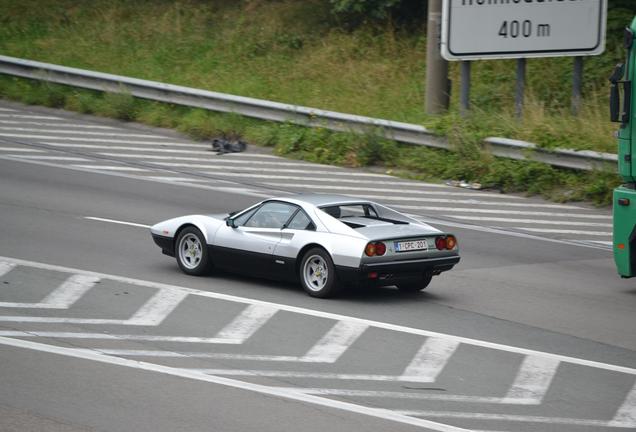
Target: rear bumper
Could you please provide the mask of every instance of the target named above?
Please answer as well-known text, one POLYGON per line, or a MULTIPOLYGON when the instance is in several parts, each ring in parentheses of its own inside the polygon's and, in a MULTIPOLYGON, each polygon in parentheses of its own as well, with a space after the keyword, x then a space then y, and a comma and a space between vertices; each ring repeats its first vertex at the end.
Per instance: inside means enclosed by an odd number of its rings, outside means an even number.
POLYGON ((154 242, 161 248, 163 253, 166 255, 174 257, 174 242, 172 237, 167 237, 158 235, 153 233, 152 236, 154 242))
POLYGON ((357 268, 337 266, 336 271, 339 281, 347 285, 375 285, 379 286, 388 285, 392 285, 400 281, 411 280, 415 280, 422 277, 423 274, 428 273, 436 275, 453 268, 460 260, 460 256, 449 256, 445 257, 433 258, 394 262, 370 263, 363 264, 357 268), (369 276, 375 273, 374 277, 369 276))

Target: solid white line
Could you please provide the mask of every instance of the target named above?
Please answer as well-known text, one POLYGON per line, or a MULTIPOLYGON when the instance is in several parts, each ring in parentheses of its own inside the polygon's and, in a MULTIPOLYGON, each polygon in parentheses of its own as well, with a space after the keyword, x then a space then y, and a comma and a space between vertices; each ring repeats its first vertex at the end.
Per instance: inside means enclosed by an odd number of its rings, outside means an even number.
POLYGON ((301 361, 335 363, 340 357, 366 330, 369 326, 360 323, 347 321, 339 321, 302 357, 301 361))
MULTIPOLYGON (((61 140, 68 141, 91 142, 117 143, 156 146, 171 146, 184 145, 184 143, 169 141, 140 141, 116 139, 96 138, 72 137, 66 137, 47 135, 21 134, 0 133, 0 137, 7 137, 24 138, 40 140, 61 140)), ((190 144, 186 144, 186 146, 191 146, 190 144)), ((210 147, 208 144, 206 147, 210 147)))
POLYGON ((561 217, 572 218, 595 219, 601 219, 612 220, 612 215, 592 214, 570 213, 558 213, 552 212, 530 211, 504 209, 485 209, 464 207, 466 208, 449 207, 421 206, 419 210, 426 211, 434 211, 460 213, 502 214, 513 215, 542 216, 561 217))
POLYGON ((125 166, 112 166, 104 165, 106 166, 98 165, 85 165, 73 164, 72 166, 85 169, 99 170, 110 171, 116 171, 139 172, 145 172, 150 171, 147 169, 140 168, 125 166))
POLYGON ((222 360, 243 360, 267 362, 299 362, 300 358, 296 356, 274 355, 243 354, 221 353, 199 352, 183 352, 173 351, 151 350, 137 350, 115 349, 109 349, 93 348, 93 350, 97 350, 105 354, 119 356, 142 357, 171 358, 198 358, 222 360))
POLYGON ((608 421, 600 420, 551 417, 529 416, 506 414, 477 413, 450 411, 439 411, 399 410, 398 412, 404 415, 411 416, 416 416, 442 418, 469 419, 505 421, 535 423, 542 423, 568 425, 591 426, 612 427, 608 421))
POLYGON ((612 232, 589 231, 585 230, 575 230, 553 229, 536 228, 522 227, 514 227, 525 231, 542 233, 561 234, 574 234, 579 235, 602 236, 613 236, 612 232))
POLYGON ((523 361, 515 380, 504 399, 512 401, 519 399, 526 400, 535 400, 536 404, 540 404, 549 388, 560 362, 559 360, 537 356, 526 356, 523 361))
POLYGON ((325 169, 323 165, 309 165, 304 169, 293 169, 267 168, 260 166, 256 167, 248 166, 228 166, 221 164, 192 164, 161 162, 157 162, 154 164, 164 167, 174 167, 181 168, 185 167, 195 169, 214 169, 214 170, 222 173, 225 169, 263 172, 272 172, 304 174, 318 174, 323 173, 326 175, 330 176, 338 174, 354 177, 377 178, 382 178, 387 179, 392 177, 383 174, 367 173, 354 172, 346 171, 334 172, 332 167, 330 172, 329 168, 325 169))
POLYGON ((98 277, 87 275, 77 274, 71 276, 63 283, 40 302, 34 303, 0 302, 0 307, 7 308, 27 308, 50 309, 68 309, 99 281, 98 277))
POLYGON ((188 296, 188 292, 178 292, 167 288, 161 289, 151 298, 128 320, 128 324, 133 325, 141 325, 156 326, 162 323, 165 318, 172 313, 175 308, 188 296))
POLYGON ((593 222, 588 222, 553 220, 525 219, 503 218, 493 217, 467 216, 453 215, 451 216, 456 219, 479 221, 500 222, 530 224, 540 224, 569 226, 588 226, 607 227, 611 227, 612 224, 593 222))
POLYGON ((0 261, 0 277, 4 276, 5 275, 11 271, 12 269, 16 267, 16 264, 10 262, 0 261))
POLYGON ((216 337, 220 339, 231 339, 244 341, 248 339, 264 325, 277 313, 278 309, 267 305, 255 305, 253 304, 246 307, 236 318, 217 333, 216 337))
POLYGON ((42 153, 46 152, 44 150, 40 150, 28 148, 12 147, 1 147, 0 145, 0 151, 7 151, 16 152, 37 153, 42 153))
POLYGON ((10 154, 6 156, 9 156, 23 159, 36 160, 64 161, 85 162, 91 161, 89 159, 78 157, 61 156, 39 155, 35 156, 31 155, 14 155, 10 154))
POLYGON ((509 400, 499 397, 456 395, 425 393, 384 391, 366 390, 335 389, 323 388, 307 388, 289 387, 290 390, 295 390, 301 393, 319 395, 330 395, 355 397, 409 399, 416 400, 435 400, 452 402, 475 403, 507 404, 526 405, 537 405, 534 400, 511 399, 509 400))
MULTIPOLYGON (((508 196, 499 194, 479 192, 458 192, 446 190, 442 191, 431 191, 423 189, 431 184, 415 184, 421 189, 397 189, 370 187, 356 187, 348 186, 326 185, 304 184, 294 183, 294 187, 321 190, 348 191, 348 192, 357 191, 392 193, 406 194, 425 195, 462 196, 479 197, 487 197, 497 199, 515 200, 524 199, 520 197, 508 196)), ((289 183, 283 183, 267 182, 266 184, 271 186, 280 187, 289 186, 289 183)), ((449 189, 447 186, 435 185, 437 187, 449 189)))
MULTIPOLYGON (((29 121, 3 120, 0 120, 0 124, 8 124, 29 125, 51 127, 58 127, 60 126, 65 127, 80 128, 91 129, 114 130, 120 130, 122 129, 109 126, 95 125, 82 124, 64 123, 65 122, 58 123, 52 123, 29 121)), ((30 129, 31 131, 34 129, 30 129)))
POLYGON ((17 110, 6 108, 0 108, 0 111, 5 112, 17 112, 17 110))
POLYGON ((55 120, 64 120, 63 118, 51 116, 32 115, 14 114, 0 114, 0 118, 15 118, 34 119, 55 120))
MULTIPOLYGON (((116 132, 101 132, 82 131, 63 129, 38 129, 14 127, 6 127, 0 126, 0 135, 7 135, 3 131, 33 132, 40 133, 70 134, 75 135, 88 135, 93 136, 116 137, 130 137, 141 138, 164 139, 170 139, 158 135, 140 134, 116 132)), ((67 137, 61 136, 60 138, 65 138, 67 137)))
MULTIPOLYGON (((355 374, 332 373, 312 372, 281 371, 265 370, 248 370, 226 369, 192 369, 197 371, 214 375, 237 376, 266 377, 297 378, 322 379, 333 380, 349 380, 372 381, 383 381, 396 382, 400 381, 400 377, 396 375, 355 374)), ((202 356, 208 353, 201 353, 202 356)))
POLYGON ((83 218, 85 219, 104 222, 118 224, 131 226, 145 228, 149 228, 152 226, 148 225, 130 222, 116 220, 97 217, 95 217, 87 216, 83 218))
POLYGON ((205 182, 209 180, 201 179, 197 179, 185 177, 180 177, 160 176, 145 176, 145 178, 149 179, 165 181, 172 182, 205 182))
POLYGON ((460 342, 443 338, 432 337, 427 339, 403 373, 401 379, 405 381, 426 382, 434 382, 458 347, 460 342))
MULTIPOLYGON (((377 328, 404 333, 429 337, 445 338, 469 345, 524 355, 535 355, 555 359, 566 363, 623 373, 636 376, 636 368, 627 367, 551 353, 464 337, 421 329, 343 315, 282 304, 212 292, 205 291, 114 275, 95 272, 31 261, 8 257, 0 256, 0 260, 23 266, 41 269, 90 275, 132 285, 160 289, 168 289, 202 297, 247 304, 269 305, 283 311, 339 321, 350 321, 368 325, 377 328)), ((106 320, 109 322, 118 320, 106 320)))
POLYGON ((212 376, 195 371, 175 368, 133 360, 111 357, 95 352, 87 352, 83 350, 53 346, 34 342, 7 338, 0 338, 0 344, 88 360, 109 364, 156 372, 189 379, 213 383, 288 399, 333 408, 420 427, 442 432, 471 432, 464 429, 427 420, 404 416, 388 410, 367 407, 345 402, 287 391, 261 385, 243 382, 227 378, 212 376))
POLYGON ((120 334, 95 333, 59 332, 47 331, 0 331, 0 336, 11 337, 43 338, 84 339, 109 340, 122 340, 145 341, 197 343, 212 344, 239 344, 243 341, 224 339, 200 337, 178 336, 144 335, 120 334))
MULTIPOLYGON (((245 165, 254 165, 261 166, 265 165, 302 167, 309 168, 318 167, 322 169, 333 170, 342 170, 342 168, 334 166, 306 163, 308 162, 288 162, 283 159, 279 160, 263 160, 257 159, 253 160, 245 159, 231 159, 224 156, 217 156, 212 152, 200 152, 209 156, 209 159, 194 157, 168 156, 141 154, 126 154, 106 152, 101 152, 100 155, 112 157, 122 157, 134 159, 138 159, 166 161, 184 161, 220 163, 224 165, 236 166, 245 165)), ((180 166, 196 166, 189 164, 180 164, 180 166)), ((161 165, 174 164, 167 162, 161 165)))
POLYGON ((148 145, 148 147, 139 147, 121 146, 102 144, 81 144, 59 143, 44 141, 41 143, 52 147, 73 148, 83 148, 97 150, 103 149, 108 150, 135 151, 141 151, 153 153, 168 153, 191 154, 204 154, 208 155, 213 154, 210 150, 205 151, 201 150, 184 150, 183 148, 193 147, 194 148, 204 148, 211 149, 211 145, 188 143, 170 143, 169 147, 178 147, 174 149, 162 147, 168 144, 161 145, 163 146, 157 149, 158 143, 131 142, 130 144, 137 145, 148 145))
POLYGON ((609 425, 615 427, 636 428, 636 383, 628 394, 624 402, 617 412, 614 418, 610 421, 609 425))

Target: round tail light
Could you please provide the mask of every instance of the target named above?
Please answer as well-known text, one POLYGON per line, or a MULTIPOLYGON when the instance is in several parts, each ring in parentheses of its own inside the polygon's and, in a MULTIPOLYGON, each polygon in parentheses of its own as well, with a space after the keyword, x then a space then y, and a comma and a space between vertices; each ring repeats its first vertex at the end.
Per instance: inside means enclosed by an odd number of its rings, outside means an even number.
POLYGON ((386 246, 385 244, 381 242, 377 242, 376 244, 375 242, 376 254, 376 255, 381 256, 385 254, 386 252, 386 246))
POLYGON ((365 248, 365 254, 368 256, 375 256, 376 252, 376 245, 373 243, 368 243, 366 247, 365 248))
POLYGON ((457 241, 455 237, 451 235, 448 235, 446 239, 446 248, 449 250, 451 250, 455 248, 457 244, 457 241))
POLYGON ((440 236, 441 237, 436 237, 435 241, 435 245, 438 250, 443 250, 447 248, 447 242, 446 237, 442 237, 440 236))

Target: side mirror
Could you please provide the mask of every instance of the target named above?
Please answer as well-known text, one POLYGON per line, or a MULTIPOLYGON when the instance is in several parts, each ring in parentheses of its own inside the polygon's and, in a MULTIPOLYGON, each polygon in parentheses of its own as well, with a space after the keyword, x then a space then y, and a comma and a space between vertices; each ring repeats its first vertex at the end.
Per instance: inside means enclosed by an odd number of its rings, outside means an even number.
POLYGON ((622 64, 618 64, 609 79, 610 83, 610 121, 615 122, 622 123, 622 128, 626 124, 629 118, 631 107, 631 82, 621 80, 625 71, 625 66, 622 64))
POLYGON ((236 228, 236 226, 234 222, 234 220, 229 217, 225 219, 226 225, 233 228, 236 228))

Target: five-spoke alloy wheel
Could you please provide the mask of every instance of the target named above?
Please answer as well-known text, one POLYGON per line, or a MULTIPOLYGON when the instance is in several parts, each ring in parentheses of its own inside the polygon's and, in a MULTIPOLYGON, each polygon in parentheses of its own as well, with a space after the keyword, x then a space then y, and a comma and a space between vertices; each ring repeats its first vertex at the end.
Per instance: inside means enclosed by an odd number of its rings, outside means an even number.
POLYGON ((300 267, 300 277, 301 283, 304 289, 310 296, 324 298, 331 296, 336 292, 338 287, 336 281, 335 268, 332 260, 328 253, 322 248, 312 248, 305 253, 302 259, 300 267))
POLYGON ((192 275, 203 275, 208 271, 210 266, 207 247, 205 239, 202 233, 196 227, 186 227, 178 235, 176 243, 176 258, 179 266, 183 272, 192 275))

